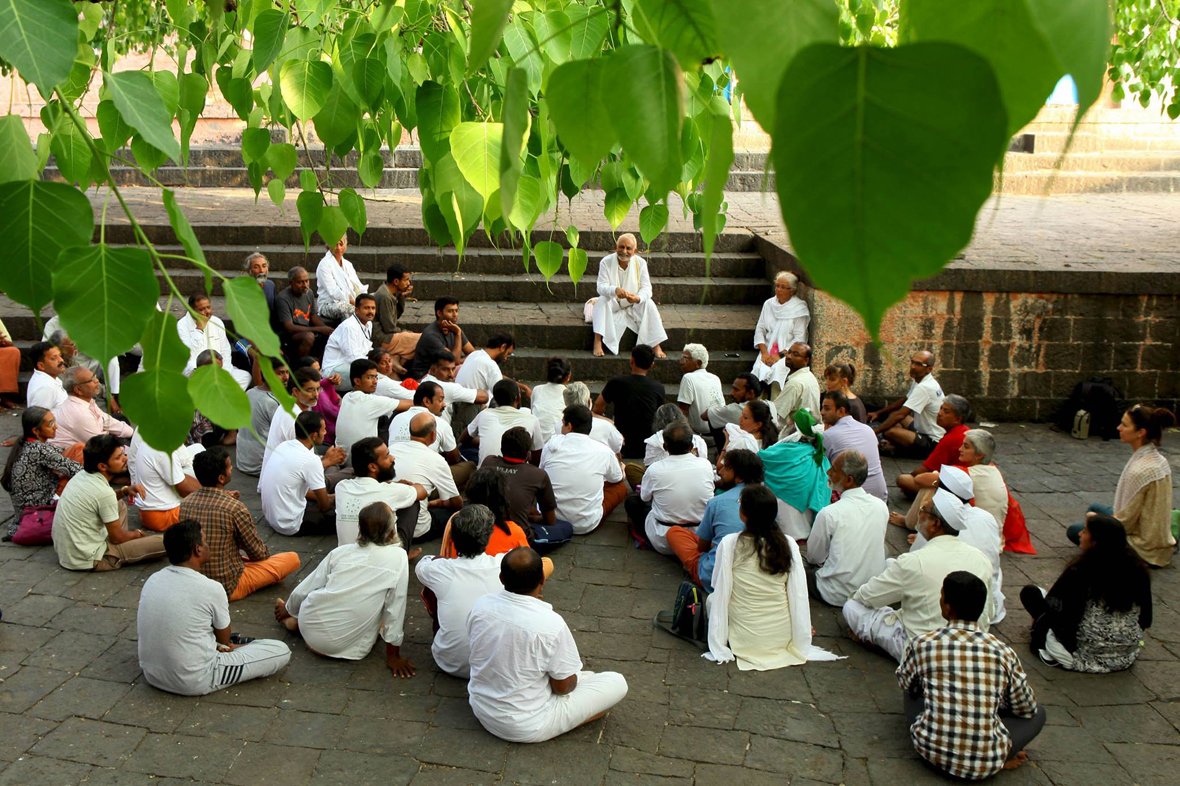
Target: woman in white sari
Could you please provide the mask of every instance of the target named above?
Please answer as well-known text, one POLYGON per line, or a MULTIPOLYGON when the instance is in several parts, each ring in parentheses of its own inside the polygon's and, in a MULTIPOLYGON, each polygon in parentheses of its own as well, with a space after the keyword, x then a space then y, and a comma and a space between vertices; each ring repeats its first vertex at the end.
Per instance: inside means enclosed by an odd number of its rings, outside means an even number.
POLYGON ((735 660, 740 670, 768 670, 802 664, 809 660, 835 660, 839 657, 811 644, 812 632, 805 574, 797 544, 784 536, 776 524, 777 500, 769 489, 761 485, 751 485, 743 491, 740 500, 740 516, 746 527, 745 532, 724 536, 718 547, 712 580, 714 591, 707 600, 709 650, 703 656, 719 664, 735 660))
POLYGON ((775 296, 764 302, 754 333, 754 344, 760 353, 751 370, 758 379, 769 384, 775 382, 782 384, 789 372, 784 361, 780 356, 795 342, 807 343, 810 314, 805 302, 797 296, 798 278, 792 273, 783 270, 775 277, 775 296))
MULTIPOLYGON (((1125 412, 1118 427, 1120 439, 1134 451, 1119 477, 1112 509, 1102 505, 1091 505, 1089 512, 1115 516, 1123 524, 1129 544, 1144 561, 1153 566, 1162 567, 1169 563, 1176 545, 1171 529, 1171 513, 1173 505, 1172 473, 1168 459, 1159 450, 1163 431, 1176 423, 1175 416, 1168 409, 1136 405, 1125 412)), ((1077 545, 1084 522, 1068 528, 1067 535, 1077 545)))

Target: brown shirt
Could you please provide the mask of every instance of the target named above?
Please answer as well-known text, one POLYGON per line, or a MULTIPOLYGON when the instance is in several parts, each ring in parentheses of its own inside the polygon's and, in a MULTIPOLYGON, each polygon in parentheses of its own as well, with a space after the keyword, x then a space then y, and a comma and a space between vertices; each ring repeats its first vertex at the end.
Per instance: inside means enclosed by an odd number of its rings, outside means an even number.
POLYGON ((252 561, 264 560, 270 556, 268 548, 258 535, 253 517, 246 505, 220 488, 202 487, 183 499, 180 506, 180 520, 192 519, 200 523, 209 555, 201 570, 206 576, 222 584, 228 596, 233 593, 244 569, 240 550, 252 561))
POLYGON ((405 303, 403 295, 395 295, 390 292, 387 285, 379 284, 376 289, 375 295, 377 307, 377 314, 372 323, 372 338, 374 347, 380 347, 385 344, 396 334, 403 331, 399 324, 399 320, 405 310, 405 303))

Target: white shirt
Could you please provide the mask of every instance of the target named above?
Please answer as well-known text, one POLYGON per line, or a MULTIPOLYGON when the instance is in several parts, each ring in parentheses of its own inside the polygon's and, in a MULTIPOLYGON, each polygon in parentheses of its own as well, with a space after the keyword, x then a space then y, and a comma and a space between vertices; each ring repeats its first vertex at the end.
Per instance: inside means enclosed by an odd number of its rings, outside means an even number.
POLYGON ((469 677, 469 648, 467 622, 471 610, 477 600, 485 595, 499 592, 503 588, 498 575, 503 555, 480 554, 472 558, 464 557, 445 559, 429 555, 422 557, 415 567, 416 576, 422 585, 430 589, 436 595, 439 630, 435 633, 431 648, 434 659, 439 668, 455 677, 469 677))
POLYGON ((857 487, 844 491, 838 501, 825 507, 817 514, 807 542, 806 560, 810 563, 823 566, 816 572, 817 588, 824 601, 833 605, 842 605, 862 585, 885 569, 885 536, 888 524, 888 508, 882 500, 857 487))
POLYGON ((707 434, 710 428, 700 415, 711 407, 724 405, 725 401, 720 379, 705 368, 700 368, 683 375, 681 380, 677 400, 681 403, 689 405, 688 420, 694 431, 707 434))
POLYGON ((214 630, 227 627, 231 623, 226 592, 221 584, 190 568, 170 564, 148 577, 141 591, 137 614, 138 659, 147 681, 156 688, 181 695, 203 695, 212 689, 218 661, 218 653, 214 630))
POLYGON ((378 433, 377 422, 380 417, 391 415, 399 405, 398 401, 375 393, 371 394, 354 390, 347 393, 342 397, 337 419, 335 433, 335 444, 345 451, 345 455, 349 456, 352 445, 367 437, 376 437, 378 433))
POLYGON ((617 458, 608 448, 583 433, 557 434, 544 446, 539 467, 546 471, 552 484, 557 505, 557 518, 569 522, 575 534, 587 534, 595 529, 602 520, 603 487, 605 483, 616 483, 622 481, 623 475, 617 458))
POLYGON ((409 571, 406 551, 400 545, 352 544, 335 547, 292 592, 286 602, 287 611, 298 618, 301 637, 311 650, 326 656, 350 660, 361 660, 369 654, 379 635, 388 644, 400 646, 402 642, 409 571))
POLYGON ((713 467, 707 460, 690 454, 671 455, 649 467, 644 475, 640 490, 641 500, 653 504, 645 522, 645 532, 653 548, 661 554, 671 554, 666 535, 670 525, 679 524, 694 528, 700 521, 708 501, 713 497, 714 483, 713 467))
MULTIPOLYGON (((999 526, 994 516, 983 508, 973 505, 968 505, 963 510, 963 529, 958 536, 960 541, 976 547, 980 550, 992 565, 992 577, 990 585, 992 596, 992 623, 998 623, 1006 616, 1005 599, 1002 590, 1003 578, 1001 564, 1001 553, 1003 549, 1003 542, 999 526)), ((909 551, 914 552, 924 547, 928 542, 919 532, 909 551)))
MULTIPOLYGON (((661 431, 652 434, 645 441, 645 448, 644 465, 649 467, 653 464, 669 456, 663 445, 663 435, 661 431)), ((693 446, 696 451, 696 455, 702 458, 708 458, 708 446, 700 435, 693 434, 693 446)))
POLYGON ((296 402, 290 410, 285 410, 280 406, 276 407, 272 416, 262 461, 262 470, 266 467, 274 451, 279 445, 296 438, 295 419, 303 410, 296 402))
MULTIPOLYGON (((132 482, 144 486, 145 496, 136 495, 135 505, 142 510, 153 511, 167 511, 179 507, 182 499, 174 487, 187 477, 182 448, 169 454, 152 447, 144 441, 138 429, 132 438, 128 452, 129 456, 128 466, 132 482)), ((188 465, 191 470, 191 458, 188 465)))
POLYGON ((68 396, 60 379, 52 376, 38 369, 34 369, 28 384, 26 398, 28 406, 39 406, 52 410, 65 402, 68 396))
POLYGON ((622 435, 610 420, 602 417, 594 416, 592 420, 591 438, 603 444, 616 454, 620 453, 623 447, 624 439, 622 435))
POLYGON ((503 738, 521 738, 539 730, 549 719, 543 710, 554 697, 548 679, 564 679, 582 670, 582 662, 569 627, 551 605, 532 596, 518 595, 502 590, 477 599, 467 621, 470 651, 469 703, 478 720, 492 733, 503 738))
POLYGON ((184 372, 187 376, 195 370, 197 356, 206 349, 212 349, 220 355, 226 365, 230 364, 232 351, 223 320, 212 315, 207 322, 204 330, 199 329, 192 315, 186 312, 177 322, 177 330, 181 339, 190 350, 190 356, 184 372))
POLYGON ((351 543, 356 543, 359 532, 359 514, 362 509, 375 502, 385 502, 394 512, 410 507, 417 499, 417 491, 411 486, 394 482, 380 482, 370 476, 341 480, 334 489, 338 545, 342 546, 351 543))
MULTIPOLYGON (((898 617, 910 638, 946 625, 940 608, 940 595, 943 581, 950 572, 965 570, 977 576, 986 586, 990 586, 992 568, 986 557, 976 548, 951 535, 941 535, 928 542, 920 551, 901 554, 896 560, 888 560, 884 571, 857 589, 850 598, 873 608, 899 604, 898 617)), ((979 621, 980 628, 986 631, 990 624, 991 601, 989 588, 989 600, 979 621)))
POLYGON ((348 367, 354 360, 367 357, 368 352, 372 349, 372 322, 362 324, 355 315, 344 320, 332 332, 325 346, 322 367, 324 374, 329 375, 338 369, 343 376, 348 376, 348 367))
POLYGON ((561 432, 562 414, 565 406, 564 401, 565 384, 557 383, 543 383, 532 388, 533 392, 531 398, 531 409, 541 422, 542 438, 546 442, 553 436, 561 432))
POLYGON ((439 385, 443 389, 446 408, 441 418, 449 423, 453 412, 453 403, 475 403, 479 391, 457 384, 456 382, 444 381, 428 373, 422 378, 421 382, 431 381, 439 385))
POLYGON ((946 430, 937 424, 936 417, 945 396, 940 386, 932 374, 928 374, 919 382, 912 382, 903 406, 910 410, 914 419, 914 430, 919 434, 926 435, 936 442, 944 436, 946 430))
MULTIPOLYGON (((404 480, 422 485, 425 489, 428 496, 437 491, 439 499, 449 499, 460 495, 448 464, 438 452, 416 441, 394 442, 389 445, 389 450, 395 461, 395 477, 399 480, 404 480)), ((415 538, 425 535, 431 527, 431 517, 427 505, 424 500, 420 506, 418 523, 415 532, 415 538)))
POLYGON ((327 303, 335 303, 340 306, 346 306, 357 295, 368 290, 360 281, 352 263, 345 257, 339 264, 329 250, 318 264, 316 270, 317 312, 327 303))
POLYGON ((760 441, 751 434, 741 429, 739 425, 731 423, 726 425, 724 429, 727 439, 724 445, 726 451, 737 450, 748 450, 757 454, 763 447, 760 441))
POLYGON ((264 515, 272 528, 281 534, 295 535, 301 527, 306 508, 308 492, 326 488, 323 466, 320 458, 310 449, 297 440, 290 440, 279 445, 263 468, 260 476, 259 485, 264 515))
POLYGON ((501 369, 497 362, 491 358, 485 349, 477 349, 466 357, 456 373, 455 383, 471 389, 491 391, 496 382, 500 381, 503 377, 501 369))
POLYGON ((539 421, 528 408, 516 408, 508 406, 499 406, 482 409, 469 425, 467 431, 470 436, 479 438, 479 446, 478 465, 482 465, 485 457, 502 455, 501 443, 503 435, 507 430, 519 426, 529 431, 532 439, 532 450, 540 450, 544 445, 539 421))
MULTIPOLYGON (((410 424, 414 417, 421 413, 430 413, 427 408, 420 406, 413 406, 407 410, 396 415, 391 422, 389 430, 389 443, 410 441, 410 424)), ((448 453, 457 447, 453 431, 449 428, 435 428, 435 441, 429 446, 440 453, 448 453)))

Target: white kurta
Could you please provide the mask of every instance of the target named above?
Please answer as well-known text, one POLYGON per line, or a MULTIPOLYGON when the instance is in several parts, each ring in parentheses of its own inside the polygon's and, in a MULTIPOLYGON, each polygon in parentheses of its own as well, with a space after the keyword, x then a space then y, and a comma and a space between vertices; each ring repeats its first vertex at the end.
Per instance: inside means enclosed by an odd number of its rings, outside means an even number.
POLYGON ((223 321, 215 316, 210 317, 204 328, 200 328, 191 314, 186 313, 177 323, 178 334, 190 351, 190 356, 184 372, 187 376, 195 372, 197 359, 202 350, 211 349, 222 357, 222 366, 244 390, 249 387, 251 379, 250 373, 232 365, 232 350, 223 321))
POLYGON ((287 611, 298 618, 300 632, 308 647, 321 655, 350 660, 360 660, 368 655, 379 635, 388 644, 398 646, 402 643, 409 569, 406 551, 399 545, 353 544, 335 547, 321 562, 292 592, 286 603, 287 611))
POLYGON ((320 315, 332 318, 345 318, 353 314, 354 308, 351 302, 360 293, 367 292, 367 288, 360 280, 351 262, 344 257, 339 264, 329 250, 316 267, 317 310, 320 315))
MULTIPOLYGON (((800 664, 808 660, 836 660, 842 658, 813 645, 806 577, 798 547, 793 538, 787 540, 791 553, 791 567, 786 577, 762 574, 754 557, 753 567, 765 584, 786 585, 785 604, 765 603, 770 593, 756 593, 762 596, 751 607, 742 606, 746 601, 746 588, 755 586, 751 582, 735 579, 735 560, 740 534, 734 533, 724 537, 718 545, 712 580, 714 591, 707 599, 709 651, 702 656, 720 664, 736 659, 730 643, 738 647, 737 662, 740 670, 765 670, 800 664), (761 631, 751 637, 739 636, 741 641, 731 642, 733 631, 730 624, 733 604, 739 604, 738 613, 743 631, 761 631), (789 618, 789 623, 783 626, 784 618, 789 618)), ((751 549, 747 544, 742 563, 748 570, 751 549)))
POLYGON ((646 261, 638 255, 633 255, 625 270, 617 263, 617 254, 611 253, 600 261, 596 287, 598 295, 592 318, 594 332, 603 337, 603 344, 612 353, 617 354, 620 340, 625 330, 630 329, 637 334, 637 342, 654 347, 666 341, 667 337, 656 305, 652 299, 652 289, 646 261), (639 303, 634 303, 615 297, 615 290, 620 287, 639 296, 639 303))
MULTIPOLYGON (((754 346, 765 345, 768 351, 775 355, 785 352, 793 343, 800 342, 807 343, 810 314, 806 303, 797 296, 793 296, 782 304, 774 297, 769 298, 763 305, 754 333, 754 346)), ((788 374, 784 360, 780 359, 768 367, 759 356, 750 371, 763 382, 782 382, 788 374)))

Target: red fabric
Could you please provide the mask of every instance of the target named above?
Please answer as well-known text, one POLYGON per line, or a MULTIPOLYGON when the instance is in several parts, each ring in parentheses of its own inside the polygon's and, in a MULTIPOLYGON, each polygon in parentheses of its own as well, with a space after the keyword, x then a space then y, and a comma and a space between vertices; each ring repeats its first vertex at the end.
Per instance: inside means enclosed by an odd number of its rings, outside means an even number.
POLYGON ((960 424, 947 431, 942 438, 936 445, 922 465, 928 471, 937 471, 942 465, 959 465, 959 450, 963 442, 964 436, 969 429, 966 425, 960 424))
POLYGON ((1009 492, 1008 497, 1008 511, 1003 526, 1004 550, 1016 553, 1029 554, 1037 554, 1035 548, 1032 544, 1023 512, 1019 503, 1009 492))

